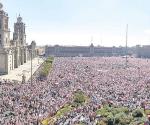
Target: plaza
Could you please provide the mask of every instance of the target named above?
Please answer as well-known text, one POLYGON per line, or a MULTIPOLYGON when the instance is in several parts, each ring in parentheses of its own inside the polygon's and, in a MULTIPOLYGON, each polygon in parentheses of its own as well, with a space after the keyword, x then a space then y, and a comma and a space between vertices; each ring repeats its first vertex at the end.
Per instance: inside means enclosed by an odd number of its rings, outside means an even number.
MULTIPOLYGON (((30 78, 31 76, 31 61, 28 61, 28 62, 23 65, 22 65, 18 68, 15 69, 11 71, 10 72, 9 74, 0 76, 0 79, 3 80, 8 80, 13 81, 13 80, 21 82, 22 80, 22 76, 25 75, 26 79, 27 82, 30 78)), ((44 60, 42 58, 38 58, 38 57, 32 60, 32 71, 33 75, 34 73, 40 66, 43 62, 44 60)))

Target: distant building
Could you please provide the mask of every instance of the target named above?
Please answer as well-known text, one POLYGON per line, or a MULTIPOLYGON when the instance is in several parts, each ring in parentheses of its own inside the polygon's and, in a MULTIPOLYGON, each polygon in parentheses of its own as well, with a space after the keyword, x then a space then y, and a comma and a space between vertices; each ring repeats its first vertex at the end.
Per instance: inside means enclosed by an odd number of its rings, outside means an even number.
POLYGON ((138 45, 136 47, 136 56, 139 58, 150 58, 150 45, 146 45, 142 46, 138 45))
POLYGON ((13 40, 10 40, 10 30, 8 25, 9 21, 9 19, 8 14, 4 11, 3 10, 3 6, 0 2, 0 74, 7 74, 12 70, 19 67, 19 66, 24 64, 25 63, 29 60, 30 60, 31 56, 31 49, 33 54, 33 59, 36 55, 35 48, 36 44, 34 41, 31 45, 27 45, 26 40, 25 24, 22 22, 22 18, 19 14, 19 18, 18 16, 17 21, 14 25, 13 40))
POLYGON ((53 46, 46 46, 45 51, 45 55, 47 56, 64 57, 71 57, 80 56, 84 57, 101 56, 124 56, 126 51, 124 47, 107 47, 95 46, 92 44, 89 46, 61 46, 57 45, 53 46))

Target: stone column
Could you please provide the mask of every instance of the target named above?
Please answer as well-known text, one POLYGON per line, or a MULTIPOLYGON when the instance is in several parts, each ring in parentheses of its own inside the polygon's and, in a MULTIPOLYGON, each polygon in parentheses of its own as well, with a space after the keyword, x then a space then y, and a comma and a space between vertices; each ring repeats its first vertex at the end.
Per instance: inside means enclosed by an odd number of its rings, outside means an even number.
POLYGON ((24 52, 24 63, 28 62, 27 61, 27 49, 25 47, 24 52))
POLYGON ((12 71, 14 68, 14 51, 12 51, 12 71))
POLYGON ((18 68, 19 64, 19 56, 18 49, 16 49, 15 52, 15 68, 18 68))
POLYGON ((18 54, 18 66, 22 65, 21 64, 21 49, 19 47, 18 51, 19 49, 18 54))
POLYGON ((7 75, 9 73, 8 64, 9 66, 8 57, 8 52, 6 52, 5 59, 5 71, 7 75))
POLYGON ((24 48, 22 48, 22 66, 24 63, 24 48))

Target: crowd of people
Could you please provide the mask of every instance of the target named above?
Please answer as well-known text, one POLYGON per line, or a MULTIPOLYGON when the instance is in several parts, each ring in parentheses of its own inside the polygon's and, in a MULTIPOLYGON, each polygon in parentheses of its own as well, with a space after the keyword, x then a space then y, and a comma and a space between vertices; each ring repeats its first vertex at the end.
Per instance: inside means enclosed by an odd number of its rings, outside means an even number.
POLYGON ((0 81, 0 125, 35 125, 39 124, 41 120, 56 113, 61 107, 67 103, 71 102, 73 93, 74 91, 79 90, 83 91, 90 99, 90 101, 88 104, 78 108, 69 113, 64 117, 57 120, 56 125, 72 125, 81 121, 85 121, 87 124, 92 125, 96 124, 96 120, 92 120, 93 112, 97 107, 102 106, 102 102, 106 100, 111 102, 115 105, 121 106, 125 106, 129 108, 134 108, 141 107, 142 102, 150 102, 150 60, 146 59, 141 59, 129 58, 126 66, 125 59, 120 57, 70 57, 66 58, 55 58, 53 64, 51 71, 47 78, 43 80, 39 80, 36 75, 32 83, 28 82, 23 84, 19 83, 15 84, 8 81, 0 81))

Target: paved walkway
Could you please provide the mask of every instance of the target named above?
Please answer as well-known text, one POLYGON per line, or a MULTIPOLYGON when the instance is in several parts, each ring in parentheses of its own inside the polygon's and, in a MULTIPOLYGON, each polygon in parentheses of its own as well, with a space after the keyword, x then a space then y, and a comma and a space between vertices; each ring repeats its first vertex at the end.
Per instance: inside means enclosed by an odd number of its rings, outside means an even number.
MULTIPOLYGON (((8 75, 4 75, 0 76, 0 79, 6 79, 13 80, 22 81, 22 79, 23 73, 26 77, 26 81, 28 81, 31 76, 31 61, 29 61, 23 65, 19 66, 19 68, 17 68, 11 71, 8 75)), ((43 62, 44 60, 41 58, 36 58, 32 60, 33 64, 32 71, 33 75, 34 73, 40 66, 43 62)))

